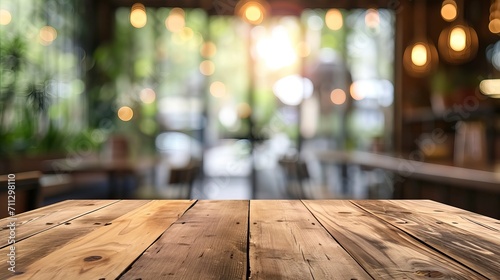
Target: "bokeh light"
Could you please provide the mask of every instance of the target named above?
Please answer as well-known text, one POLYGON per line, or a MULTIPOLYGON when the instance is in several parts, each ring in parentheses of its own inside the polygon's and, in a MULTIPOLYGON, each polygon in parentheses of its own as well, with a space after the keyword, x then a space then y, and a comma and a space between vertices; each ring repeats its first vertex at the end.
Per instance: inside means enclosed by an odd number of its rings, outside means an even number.
POLYGON ((349 89, 351 97, 355 100, 359 101, 360 100, 364 99, 364 95, 359 85, 359 82, 354 82, 350 85, 350 89, 349 89))
POLYGON ((325 22, 328 28, 335 31, 341 29, 343 25, 343 20, 342 13, 337 9, 331 9, 329 10, 328 10, 325 16, 325 22))
POLYGON ((210 92, 213 97, 220 98, 226 95, 226 88, 225 84, 219 81, 215 81, 211 83, 210 88, 210 92))
POLYGON ((137 3, 132 6, 130 14, 130 22, 132 26, 136 28, 140 28, 144 27, 147 23, 147 17, 146 10, 143 4, 139 3, 137 3))
POLYGON ((463 51, 466 47, 466 35, 465 31, 462 27, 458 26, 454 28, 453 28, 450 34, 450 42, 449 42, 451 49, 458 52, 463 51))
POLYGON ((495 34, 500 33, 500 19, 498 18, 493 18, 489 23, 488 27, 490 31, 490 32, 495 34))
POLYGON ((215 44, 212 42, 208 41, 203 43, 200 49, 200 54, 205 58, 209 58, 213 57, 216 53, 217 49, 215 44))
POLYGON ((12 16, 10 12, 8 10, 4 9, 0 9, 0 25, 6 25, 10 24, 11 20, 12 20, 12 16))
POLYGON ((332 102, 333 103, 337 105, 342 105, 346 101, 347 97, 345 92, 341 89, 334 89, 330 94, 330 98, 332 102))
POLYGON ((453 0, 446 0, 442 2, 441 15, 444 20, 450 22, 456 19, 457 15, 457 5, 455 1, 453 0))
POLYGON ((243 102, 239 104, 238 103, 237 109, 238 117, 242 119, 246 119, 246 118, 250 117, 250 116, 252 112, 251 106, 247 103, 243 102))
POLYGON ((57 37, 57 33, 56 29, 51 26, 45 26, 41 28, 39 32, 39 40, 41 44, 47 46, 51 44, 57 37))
POLYGON ((141 101, 145 104, 149 104, 153 103, 156 99, 156 94, 154 90, 150 88, 143 88, 140 93, 140 97, 141 101))
POLYGON ((257 1, 240 1, 236 7, 235 11, 240 17, 249 23, 255 25, 261 24, 266 15, 266 7, 261 2, 257 1))
POLYGON ((306 57, 310 55, 311 53, 311 49, 307 43, 305 42, 300 42, 299 44, 298 42, 296 49, 296 53, 301 57, 306 57))
POLYGON ((185 26, 185 13, 183 9, 179 8, 174 8, 170 11, 169 15, 165 21, 165 25, 168 30, 175 33, 175 32, 179 32, 183 30, 185 26))
POLYGON ((369 9, 366 11, 365 18, 365 25, 368 27, 373 29, 378 28, 378 27, 380 23, 380 17, 378 11, 374 9, 369 9))
POLYGON ((119 119, 125 122, 130 121, 133 117, 133 111, 130 107, 126 106, 122 106, 121 109, 120 107, 117 114, 119 119))
POLYGON ((208 60, 205 60, 201 62, 199 68, 200 71, 203 75, 208 76, 212 75, 215 71, 215 65, 212 61, 208 60))
POLYGON ((411 60, 414 65, 419 66, 424 66, 427 62, 427 50, 425 46, 421 43, 418 43, 414 45, 411 52, 411 60))

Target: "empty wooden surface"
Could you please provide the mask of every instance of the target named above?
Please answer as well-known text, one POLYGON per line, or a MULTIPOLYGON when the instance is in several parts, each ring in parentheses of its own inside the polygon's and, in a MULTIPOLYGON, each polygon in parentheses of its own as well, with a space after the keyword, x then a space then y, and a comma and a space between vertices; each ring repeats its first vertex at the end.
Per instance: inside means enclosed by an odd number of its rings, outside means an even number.
MULTIPOLYGON (((15 274, 8 270, 9 264, 4 260, 0 265, 0 279, 267 279, 500 279, 500 221, 428 200, 272 200, 204 201, 182 200, 72 200, 17 215, 16 263, 15 274)), ((4 228, 0 233, 6 241, 10 229, 4 227, 13 221, 7 218, 0 221, 4 228)), ((3 244, 0 255, 6 256, 11 248, 3 244)))

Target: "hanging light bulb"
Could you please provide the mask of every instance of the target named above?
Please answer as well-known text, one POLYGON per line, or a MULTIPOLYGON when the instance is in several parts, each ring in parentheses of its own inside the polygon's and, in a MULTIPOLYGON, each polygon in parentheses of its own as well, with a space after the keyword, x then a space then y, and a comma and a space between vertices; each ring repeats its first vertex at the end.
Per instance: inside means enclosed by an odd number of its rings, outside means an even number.
POLYGON ((494 0, 490 6, 490 10, 489 23, 488 27, 491 33, 497 34, 500 33, 500 1, 498 0, 494 0))
POLYGON ((442 4, 441 11, 441 15, 444 20, 450 22, 456 19, 457 15, 457 5, 455 1, 453 0, 444 0, 442 4))
MULTIPOLYGON (((425 32, 425 25, 421 24, 419 25, 415 25, 415 38, 406 48, 403 55, 403 65, 409 74, 416 77, 421 77, 428 74, 438 66, 438 54, 436 48, 431 41, 426 39, 425 32)), ((420 19, 424 18, 425 8, 425 1, 418 1, 415 10, 414 19, 420 19)))
POLYGON ((269 12, 269 6, 267 2, 263 0, 240 0, 236 6, 235 10, 236 14, 249 23, 255 25, 262 23, 262 22, 269 12))
POLYGON ((438 43, 439 53, 444 60, 452 64, 461 64, 470 61, 476 56, 478 48, 478 37, 476 31, 466 23, 463 17, 464 11, 463 4, 463 0, 458 1, 459 7, 457 11, 460 17, 453 25, 447 28, 443 29, 439 37, 438 43))
POLYGON ((423 40, 416 40, 406 48, 403 57, 403 65, 410 75, 417 77, 425 76, 437 67, 438 61, 438 54, 436 49, 434 45, 430 42, 422 39, 423 40))

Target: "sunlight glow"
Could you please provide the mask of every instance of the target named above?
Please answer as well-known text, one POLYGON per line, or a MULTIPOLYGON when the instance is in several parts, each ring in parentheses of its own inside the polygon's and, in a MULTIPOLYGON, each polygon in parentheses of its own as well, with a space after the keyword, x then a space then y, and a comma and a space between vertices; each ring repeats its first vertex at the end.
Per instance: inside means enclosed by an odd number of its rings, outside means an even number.
POLYGON ((313 84, 310 79, 304 78, 298 75, 291 75, 282 78, 275 83, 273 87, 273 91, 276 96, 280 99, 280 101, 287 105, 294 106, 299 105, 303 99, 309 98, 312 94, 313 90, 313 84))
POLYGON ((286 29, 282 26, 277 26, 272 31, 271 38, 262 38, 257 42, 256 47, 257 53, 259 57, 263 59, 267 67, 273 70, 276 70, 294 64, 297 60, 297 55, 295 50, 292 44, 291 39, 286 29))

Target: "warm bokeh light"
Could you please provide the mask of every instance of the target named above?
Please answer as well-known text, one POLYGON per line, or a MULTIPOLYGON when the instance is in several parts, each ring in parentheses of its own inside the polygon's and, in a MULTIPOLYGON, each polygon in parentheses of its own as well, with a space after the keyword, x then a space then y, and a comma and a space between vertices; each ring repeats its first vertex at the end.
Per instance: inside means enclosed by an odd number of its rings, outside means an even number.
POLYGON ((441 57, 446 61, 453 64, 461 64, 474 59, 477 54, 479 43, 477 34, 475 30, 464 22, 462 24, 456 25, 443 29, 439 37, 438 45, 441 57))
POLYGON ((420 39, 408 45, 405 50, 403 54, 403 65, 410 75, 417 77, 422 77, 430 73, 438 67, 439 61, 438 53, 435 47, 431 40, 420 39))
POLYGON ((289 66, 295 63, 297 59, 297 55, 295 50, 292 44, 291 39, 285 27, 281 26, 278 26, 273 29, 270 37, 266 38, 260 38, 256 45, 256 50, 259 57, 264 60, 266 66, 273 70, 276 70, 284 67, 289 66))
POLYGON ((311 53, 311 49, 307 43, 305 42, 300 42, 299 44, 298 42, 296 49, 296 53, 301 57, 306 57, 310 55, 311 53))
POLYGON ((201 62, 199 68, 200 71, 203 75, 208 76, 212 75, 215 71, 215 65, 212 61, 208 60, 205 60, 201 62))
POLYGON ((350 94, 353 99, 358 101, 364 99, 364 93, 363 95, 361 88, 360 90, 359 82, 353 82, 350 86, 350 90, 349 88, 350 94))
POLYGON ((150 104, 154 102, 156 99, 156 94, 154 90, 150 88, 144 88, 140 93, 140 98, 142 102, 146 104, 150 104))
POLYGON ((210 86, 210 92, 213 97, 220 98, 226 95, 226 88, 225 84, 219 81, 214 81, 216 82, 212 82, 210 86))
POLYGON ((243 102, 243 103, 238 104, 237 109, 238 117, 241 119, 245 119, 249 117, 250 117, 252 111, 251 106, 247 103, 243 102))
POLYGON ((463 51, 466 47, 466 40, 467 40, 465 31, 462 27, 458 26, 453 28, 450 34, 449 42, 451 49, 458 52, 463 51))
POLYGON ((11 13, 8 10, 4 9, 0 9, 0 25, 6 25, 10 24, 10 23, 12 19, 11 13))
POLYGON ((245 12, 245 16, 249 21, 254 22, 258 21, 262 16, 262 13, 258 6, 250 6, 246 8, 245 12))
POLYGON ((136 28, 140 28, 144 27, 147 23, 147 19, 146 10, 143 4, 137 3, 132 6, 130 16, 130 22, 132 26, 136 28))
POLYGON ((117 114, 119 119, 125 122, 129 121, 132 119, 133 115, 133 111, 130 107, 126 106, 122 106, 121 109, 120 107, 117 114))
POLYGON ((183 9, 179 8, 174 8, 170 11, 169 15, 165 21, 165 25, 168 30, 172 32, 179 32, 183 30, 185 26, 185 13, 183 9))
POLYGON ((261 23, 265 17, 266 11, 265 7, 258 1, 239 1, 241 2, 237 5, 236 10, 237 14, 246 21, 251 24, 257 25, 261 23))
POLYGON ((332 102, 333 103, 337 105, 341 105, 345 102, 347 97, 345 92, 341 89, 334 89, 330 94, 330 98, 332 102))
POLYGON ((331 9, 329 10, 328 10, 325 16, 325 21, 328 28, 335 31, 341 29, 343 25, 343 20, 342 13, 337 9, 331 9))
POLYGON ((51 44, 57 37, 57 33, 56 29, 51 26, 45 26, 40 29, 39 34, 40 43, 46 46, 51 44))
POLYGON ((500 97, 500 79, 488 79, 480 82, 479 88, 482 93, 489 96, 493 96, 500 97))
POLYGON ((457 15, 457 6, 454 0, 445 0, 442 5, 441 11, 441 15, 443 19, 449 22, 450 22, 456 19, 457 15))
POLYGON ((194 36, 194 32, 191 28, 187 27, 184 27, 179 34, 182 40, 185 41, 191 40, 194 36))
POLYGON ((490 31, 490 32, 495 34, 500 33, 500 20, 499 18, 495 18, 490 21, 488 26, 490 31))
POLYGON ((427 50, 425 46, 421 43, 418 43, 414 45, 411 52, 411 60, 414 65, 419 66, 424 66, 427 62, 427 50))
POLYGON ((372 28, 376 28, 379 26, 380 20, 379 14, 377 10, 373 9, 369 9, 366 11, 365 18, 365 23, 367 27, 372 28))
POLYGON ((203 43, 200 49, 200 54, 205 58, 209 58, 213 57, 216 53, 217 49, 215 44, 212 42, 208 41, 203 43))

